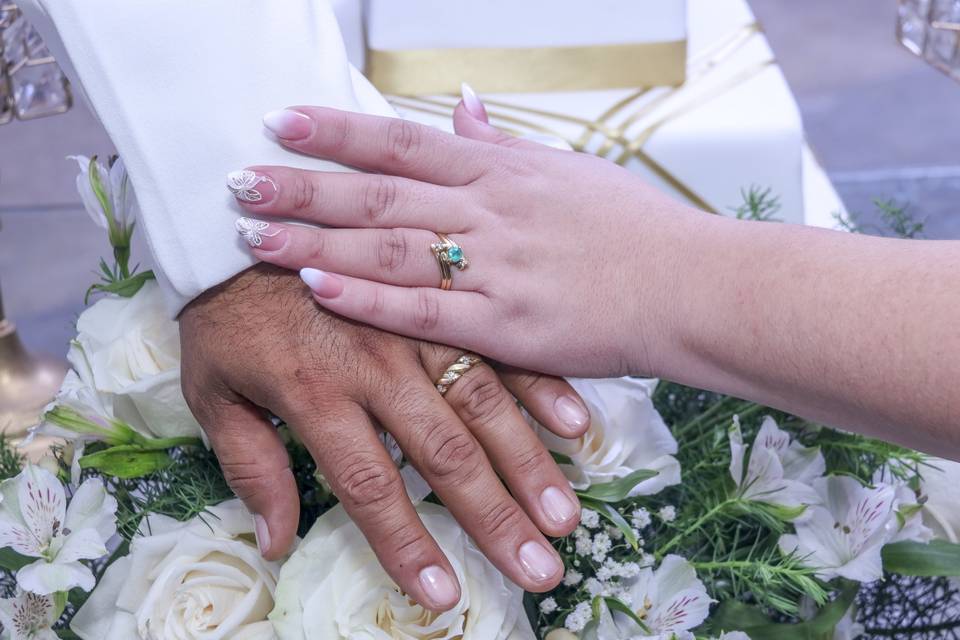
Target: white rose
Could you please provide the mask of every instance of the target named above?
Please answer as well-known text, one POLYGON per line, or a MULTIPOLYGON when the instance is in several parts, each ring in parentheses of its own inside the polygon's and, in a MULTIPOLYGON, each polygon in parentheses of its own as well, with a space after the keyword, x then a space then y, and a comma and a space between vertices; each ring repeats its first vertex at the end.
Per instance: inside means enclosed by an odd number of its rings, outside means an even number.
POLYGON ((293 555, 283 566, 276 593, 276 609, 269 615, 281 640, 392 640, 531 640, 535 637, 523 609, 523 591, 500 573, 483 555, 445 508, 423 502, 416 508, 424 524, 448 557, 462 585, 462 600, 452 609, 439 615, 428 612, 404 596, 383 569, 363 536, 339 505, 319 518, 293 555))
POLYGON ((77 322, 78 334, 67 356, 75 370, 68 377, 58 403, 73 407, 86 417, 103 421, 120 420, 146 437, 201 437, 202 430, 187 406, 180 387, 180 347, 178 323, 168 317, 159 286, 155 281, 149 281, 133 298, 105 297, 82 313, 77 322))
POLYGON ((110 565, 98 585, 72 621, 71 629, 84 640, 207 640, 229 638, 233 640, 273 640, 277 637, 266 616, 274 606, 273 596, 281 564, 262 559, 255 542, 252 516, 237 499, 209 508, 208 513, 183 523, 161 515, 151 515, 131 544, 129 554, 110 565))
POLYGON ((654 406, 651 397, 658 381, 622 378, 601 380, 572 379, 568 380, 588 406, 591 416, 591 423, 586 434, 577 440, 562 439, 541 426, 537 426, 538 435, 549 450, 566 455, 572 459, 574 466, 560 465, 574 488, 583 490, 592 484, 611 482, 642 469, 657 471, 657 475, 637 485, 630 495, 654 495, 667 486, 679 484, 681 479, 680 465, 674 457, 678 449, 676 441, 654 406))
POLYGON ((921 469, 922 480, 921 487, 921 495, 927 498, 922 510, 923 523, 933 530, 934 537, 956 543, 960 542, 960 508, 958 508, 957 489, 960 484, 960 462, 956 462, 937 458, 929 458, 928 465, 921 469))

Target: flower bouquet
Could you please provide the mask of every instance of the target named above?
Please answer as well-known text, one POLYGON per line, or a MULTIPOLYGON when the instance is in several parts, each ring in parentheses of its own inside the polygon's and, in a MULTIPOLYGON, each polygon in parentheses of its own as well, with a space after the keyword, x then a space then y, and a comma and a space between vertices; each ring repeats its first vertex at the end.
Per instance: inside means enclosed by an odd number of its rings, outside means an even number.
MULTIPOLYGON (((8 443, 0 441, 0 617, 4 638, 108 640, 299 640, 303 639, 594 640, 721 638, 728 640, 781 638, 948 637, 960 624, 953 578, 960 575, 960 511, 955 489, 960 466, 885 443, 830 429, 745 401, 651 379, 572 380, 593 415, 588 432, 577 441, 563 441, 531 422, 569 479, 583 506, 581 525, 568 537, 553 541, 567 568, 561 585, 549 594, 525 594, 490 563, 411 468, 404 475, 422 521, 444 550, 464 587, 461 600, 452 610, 436 615, 416 605, 391 581, 301 445, 280 422, 301 497, 300 540, 283 561, 265 561, 258 552, 252 516, 231 492, 179 390, 179 327, 166 317, 152 273, 129 267, 134 205, 122 163, 80 158, 79 190, 94 220, 107 230, 115 259, 101 264, 101 281, 90 290, 100 298, 80 315, 68 356, 73 368, 31 439, 50 438, 49 449, 29 463, 8 443)), ((741 214, 767 218, 773 205, 767 194, 753 191, 741 214)), ((407 466, 394 441, 384 439, 399 467, 407 466)))

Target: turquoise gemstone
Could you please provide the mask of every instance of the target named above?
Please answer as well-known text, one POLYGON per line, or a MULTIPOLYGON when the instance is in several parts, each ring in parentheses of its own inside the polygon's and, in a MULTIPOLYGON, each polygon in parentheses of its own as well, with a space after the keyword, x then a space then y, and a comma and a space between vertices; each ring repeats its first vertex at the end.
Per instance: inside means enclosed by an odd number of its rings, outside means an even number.
POLYGON ((450 262, 455 263, 461 262, 463 259, 463 250, 459 247, 453 247, 448 250, 447 254, 450 262))

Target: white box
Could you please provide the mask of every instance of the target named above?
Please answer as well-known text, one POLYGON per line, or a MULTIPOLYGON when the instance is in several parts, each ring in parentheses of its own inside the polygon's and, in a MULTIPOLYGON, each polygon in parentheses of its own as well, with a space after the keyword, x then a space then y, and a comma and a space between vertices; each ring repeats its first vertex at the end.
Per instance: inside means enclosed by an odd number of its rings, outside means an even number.
POLYGON ((373 0, 369 0, 366 13, 367 51, 366 75, 384 93, 416 95, 457 91, 464 80, 483 92, 580 90, 680 84, 684 79, 686 44, 686 0, 373 0))

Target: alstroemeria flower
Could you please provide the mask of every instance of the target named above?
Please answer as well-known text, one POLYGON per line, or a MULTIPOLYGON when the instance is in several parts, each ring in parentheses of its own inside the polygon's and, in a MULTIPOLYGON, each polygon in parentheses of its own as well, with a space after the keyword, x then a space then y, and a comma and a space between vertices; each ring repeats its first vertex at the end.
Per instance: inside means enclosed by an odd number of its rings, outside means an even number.
POLYGON ((0 622, 4 632, 2 637, 6 640, 58 640, 58 635, 51 629, 57 618, 55 604, 51 595, 40 595, 20 590, 14 598, 0 599, 0 622))
POLYGON ((93 158, 81 155, 67 157, 77 162, 80 170, 76 180, 77 189, 85 209, 95 224, 110 232, 112 241, 115 234, 123 234, 129 240, 135 221, 137 207, 133 190, 123 163, 119 157, 113 157, 108 167, 93 158))
POLYGON ((749 452, 749 459, 744 470, 747 448, 743 441, 739 420, 735 418, 729 433, 731 452, 730 472, 742 498, 792 509, 819 503, 821 499, 809 484, 825 473, 825 461, 818 447, 803 447, 798 441, 792 441, 788 433, 780 429, 771 417, 766 416, 749 452))
POLYGON ((0 483, 0 548, 9 547, 21 555, 39 559, 19 570, 16 580, 21 588, 37 594, 46 595, 79 587, 89 592, 95 585, 93 573, 79 560, 100 558, 107 553, 106 543, 116 532, 115 513, 118 503, 107 493, 100 479, 90 479, 81 484, 72 497, 68 507, 64 486, 50 471, 28 464, 18 476, 0 483))
POLYGON ((897 503, 896 508, 896 516, 898 529, 895 535, 891 538, 890 542, 911 541, 926 543, 935 537, 933 530, 924 523, 923 512, 923 506, 916 492, 908 486, 907 481, 893 473, 890 469, 885 466, 876 471, 872 479, 875 485, 888 484, 894 488, 897 503))
POLYGON ((812 506, 808 517, 795 524, 796 534, 784 534, 778 544, 784 553, 795 552, 806 566, 818 569, 817 575, 826 581, 839 576, 859 582, 869 582, 883 577, 881 548, 895 537, 899 529, 896 517, 896 488, 882 484, 873 488, 865 487, 856 479, 846 476, 832 476, 814 480, 813 486, 822 499, 822 505, 812 506))
POLYGON ((642 628, 628 616, 620 612, 610 612, 606 606, 601 607, 601 617, 597 625, 584 636, 593 640, 631 640, 645 638, 668 640, 675 636, 679 638, 692 637, 688 631, 698 626, 707 618, 712 600, 687 559, 674 555, 667 555, 655 571, 649 568, 643 569, 633 583, 627 587, 627 595, 624 601, 644 624, 646 628, 642 628))
POLYGON ((681 480, 681 468, 675 457, 679 446, 653 404, 651 397, 658 381, 627 378, 597 380, 575 379, 568 380, 583 399, 591 413, 591 423, 586 433, 576 440, 560 438, 542 426, 536 425, 538 436, 548 449, 571 458, 573 465, 561 465, 561 469, 575 489, 585 489, 592 484, 613 482, 641 469, 656 471, 657 475, 638 484, 631 492, 631 496, 656 494, 665 487, 679 484, 681 480))

